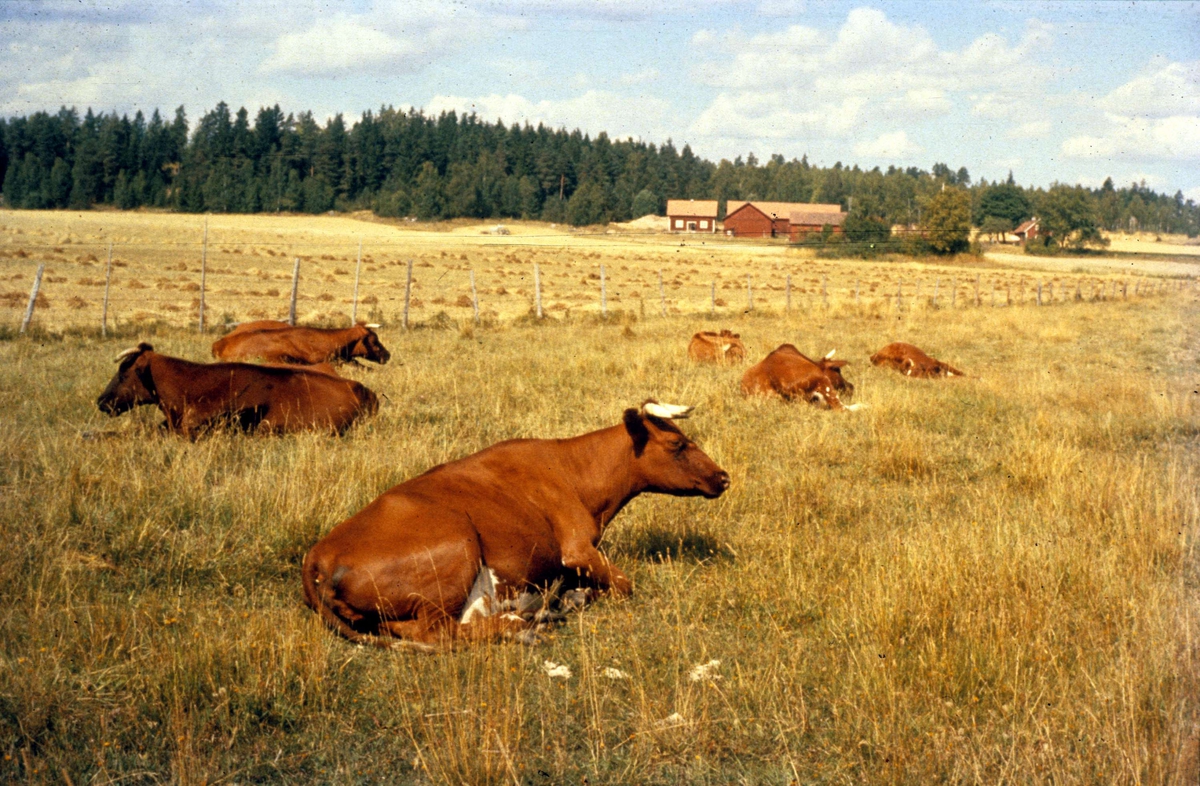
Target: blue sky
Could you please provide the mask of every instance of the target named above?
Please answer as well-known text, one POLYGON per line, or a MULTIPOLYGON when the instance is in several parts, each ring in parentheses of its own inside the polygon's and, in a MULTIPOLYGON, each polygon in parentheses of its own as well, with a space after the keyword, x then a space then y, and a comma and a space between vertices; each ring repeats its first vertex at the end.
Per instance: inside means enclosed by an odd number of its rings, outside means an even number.
POLYGON ((1200 2, 981 2, 840 3, 797 0, 660 0, 470 0, 466 2, 407 0, 216 2, 212 0, 0 0, 0 117, 68 106, 120 112, 186 107, 193 121, 221 100, 251 110, 278 103, 286 111, 312 110, 322 120, 340 112, 350 120, 381 105, 476 112, 486 120, 543 123, 659 143, 670 139, 713 161, 753 153, 762 161, 774 153, 825 164, 967 167, 973 177, 1002 178, 1010 171, 1024 185, 1145 181, 1151 188, 1200 200, 1200 2))

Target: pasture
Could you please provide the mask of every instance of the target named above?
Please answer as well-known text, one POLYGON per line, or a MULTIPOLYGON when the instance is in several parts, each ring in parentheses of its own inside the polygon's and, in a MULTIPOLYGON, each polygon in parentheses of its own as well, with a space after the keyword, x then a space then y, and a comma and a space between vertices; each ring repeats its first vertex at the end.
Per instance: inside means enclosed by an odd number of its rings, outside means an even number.
POLYGON ((24 300, 0 313, 0 446, 4 502, 0 577, 9 599, 0 615, 0 781, 42 783, 182 782, 455 783, 1195 783, 1200 745, 1197 537, 1200 520, 1200 309, 1195 288, 1153 284, 1140 296, 1086 299, 1121 278, 1099 269, 1061 273, 1053 307, 1032 304, 1039 273, 970 260, 960 263, 816 260, 773 247, 698 242, 628 233, 584 235, 532 224, 497 238, 466 224, 438 231, 333 217, 209 217, 208 307, 214 321, 285 315, 293 256, 305 256, 300 319, 344 321, 359 236, 364 244, 364 318, 374 309, 393 362, 346 372, 385 397, 380 412, 339 439, 306 434, 262 439, 218 432, 193 443, 158 433, 159 414, 146 408, 112 421, 94 407, 119 351, 143 339, 165 353, 204 361, 213 337, 189 329, 202 219, 196 216, 0 212, 0 254, 8 290, 27 294, 35 262, 47 262, 45 298, 28 336, 15 335, 24 300), (353 647, 326 630, 300 600, 299 560, 320 536, 396 482, 509 437, 564 437, 611 425, 648 396, 698 407, 680 426, 732 475, 732 488, 717 501, 642 496, 614 520, 601 547, 635 582, 630 600, 602 599, 530 647, 505 642, 436 656, 353 647), (751 363, 787 340, 812 355, 836 348, 864 410, 849 415, 739 396, 740 367, 696 366, 685 355, 692 332, 727 327, 741 333, 751 363), (892 340, 910 341, 971 375, 947 382, 914 381, 869 365, 867 355, 892 340), (95 281, 111 238, 124 294, 108 339, 99 339, 95 281), (404 259, 416 258, 412 330, 398 327, 404 259), (540 264, 547 320, 529 318, 531 263, 540 264), (477 328, 460 300, 475 269, 484 319, 477 328), (896 279, 922 280, 922 299, 894 308, 896 279), (608 317, 598 314, 596 266, 611 272, 608 317), (1012 307, 990 307, 988 281, 1009 285, 1012 307), (784 313, 782 275, 793 273, 794 309, 784 313), (744 276, 764 281, 747 313, 744 276), (660 316, 657 270, 664 270, 668 316, 660 316), (725 304, 708 316, 712 280, 725 304), (963 287, 949 308, 948 278, 963 287))

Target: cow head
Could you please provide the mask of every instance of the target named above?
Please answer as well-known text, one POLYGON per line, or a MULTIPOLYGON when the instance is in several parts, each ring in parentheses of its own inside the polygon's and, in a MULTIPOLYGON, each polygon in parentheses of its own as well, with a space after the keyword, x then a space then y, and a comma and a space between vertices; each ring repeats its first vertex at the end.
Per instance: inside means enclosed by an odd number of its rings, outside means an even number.
POLYGON ((154 351, 150 344, 143 342, 138 345, 119 354, 115 360, 120 364, 116 374, 98 398, 97 405, 100 410, 112 416, 117 416, 141 404, 152 404, 158 401, 157 391, 150 371, 148 354, 154 351))
POLYGON ((826 372, 834 389, 840 391, 842 395, 848 398, 852 397, 854 389, 853 385, 844 379, 841 373, 841 369, 849 364, 849 360, 833 360, 836 349, 829 351, 817 364, 826 372))
POLYGON ((673 419, 686 417, 692 408, 663 404, 650 400, 639 409, 629 408, 624 413, 624 425, 633 442, 634 458, 633 476, 648 490, 678 496, 703 496, 707 498, 719 497, 728 487, 730 482, 728 473, 723 470, 674 424, 673 419))
POLYGON ((915 361, 911 358, 905 358, 902 371, 905 375, 920 378, 949 378, 957 376, 965 376, 962 372, 942 362, 932 359, 928 361, 915 361))
POLYGON ((356 340, 351 349, 350 357, 359 357, 385 365, 390 359, 390 353, 382 344, 375 330, 382 326, 378 324, 359 324, 362 333, 361 337, 356 340))

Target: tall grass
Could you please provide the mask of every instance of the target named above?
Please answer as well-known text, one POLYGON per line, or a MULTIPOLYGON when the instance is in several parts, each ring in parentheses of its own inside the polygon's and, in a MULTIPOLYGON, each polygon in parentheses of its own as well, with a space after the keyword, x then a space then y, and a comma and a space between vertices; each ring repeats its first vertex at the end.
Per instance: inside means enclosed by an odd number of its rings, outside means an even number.
MULTIPOLYGON (((716 323, 692 318, 560 319, 546 325, 383 332, 393 363, 352 373, 387 398, 379 414, 339 440, 310 434, 261 439, 219 433, 192 443, 158 433, 158 414, 145 409, 110 422, 93 405, 128 337, 104 342, 85 335, 0 341, 0 462, 6 547, 0 554, 0 781, 563 783, 791 783, 1195 783, 1200 663, 1197 647, 1198 325, 1195 299, 1174 296, 1154 301, 963 311, 920 309, 901 314, 837 303, 814 319, 757 314, 716 323), (732 489, 716 502, 643 497, 618 516, 602 547, 636 582, 631 600, 601 600, 533 648, 501 643, 434 657, 360 649, 334 637, 300 601, 298 561, 324 532, 394 484, 433 465, 515 436, 567 436, 609 425, 647 396, 699 405, 684 427, 733 477, 732 489), (690 365, 684 348, 692 331, 716 327, 737 329, 755 360, 785 340, 821 354, 835 346, 866 410, 849 415, 740 398, 740 370, 690 365), (910 340, 972 375, 949 383, 912 380, 869 366, 868 353, 893 340, 910 340), (692 682, 692 666, 720 659, 716 676, 692 682), (572 668, 570 679, 551 679, 541 668, 546 659, 572 668)), ((152 339, 159 351, 204 359, 210 340, 163 328, 152 339)))

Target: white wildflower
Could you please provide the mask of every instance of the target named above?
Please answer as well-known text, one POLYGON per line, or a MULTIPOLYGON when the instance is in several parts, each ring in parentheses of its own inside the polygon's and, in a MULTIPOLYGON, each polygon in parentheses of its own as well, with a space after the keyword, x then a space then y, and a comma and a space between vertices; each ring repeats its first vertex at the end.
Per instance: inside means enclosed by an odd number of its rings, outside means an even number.
POLYGON ((713 681, 719 680, 723 677, 717 672, 722 661, 714 659, 706 663, 697 665, 690 670, 688 676, 689 681, 694 682, 698 682, 706 680, 713 681))
POLYGON ((629 674, 613 667, 606 667, 600 671, 602 676, 611 680, 626 680, 631 678, 629 674))
POLYGON ((560 679, 568 679, 572 676, 572 672, 569 666, 557 664, 549 660, 545 660, 541 667, 548 677, 560 679))
POLYGON ((661 720, 658 725, 662 727, 671 727, 684 725, 687 721, 680 713, 676 712, 661 720))

